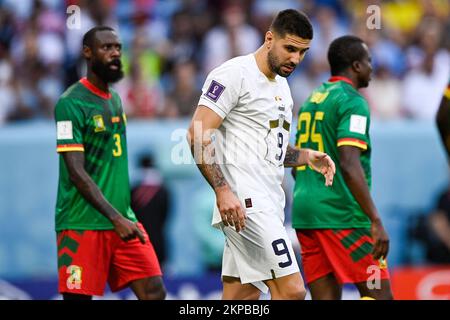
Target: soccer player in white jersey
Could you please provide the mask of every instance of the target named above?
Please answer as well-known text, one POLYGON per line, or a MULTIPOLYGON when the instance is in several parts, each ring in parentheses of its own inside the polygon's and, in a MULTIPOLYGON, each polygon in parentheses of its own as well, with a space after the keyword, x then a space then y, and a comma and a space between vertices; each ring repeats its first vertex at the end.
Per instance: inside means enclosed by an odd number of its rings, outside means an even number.
POLYGON ((284 214, 285 196, 281 186, 285 167, 308 165, 324 175, 324 183, 331 186, 335 171, 334 163, 327 154, 307 149, 299 149, 288 146, 292 115, 293 102, 286 78, 291 74, 304 57, 313 36, 312 26, 307 16, 299 11, 288 9, 278 13, 266 34, 264 43, 255 53, 234 58, 217 67, 208 76, 188 133, 188 140, 198 167, 215 192, 216 198, 212 224, 224 232, 226 241, 224 250, 222 267, 223 299, 258 299, 261 293, 270 290, 271 299, 305 299, 305 288, 291 244, 284 226, 284 214))

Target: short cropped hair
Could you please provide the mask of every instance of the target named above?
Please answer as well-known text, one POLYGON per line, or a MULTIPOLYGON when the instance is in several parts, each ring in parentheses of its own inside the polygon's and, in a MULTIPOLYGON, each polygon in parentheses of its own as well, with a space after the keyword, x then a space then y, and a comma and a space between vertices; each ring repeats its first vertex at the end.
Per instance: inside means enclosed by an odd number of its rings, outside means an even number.
POLYGON ((287 9, 279 12, 272 22, 270 29, 272 31, 283 37, 287 34, 291 34, 302 38, 311 40, 313 37, 313 30, 312 25, 308 17, 302 12, 292 9, 287 9))
POLYGON ((361 61, 367 53, 362 44, 365 42, 357 36, 347 35, 337 38, 330 44, 328 52, 328 59, 331 71, 331 75, 337 75, 339 74, 348 68, 351 67, 354 61, 361 61))
POLYGON ((92 48, 93 44, 94 44, 95 36, 96 33, 102 31, 115 31, 114 29, 108 26, 98 26, 91 28, 89 31, 84 34, 82 43, 84 48, 84 46, 86 46, 92 48))

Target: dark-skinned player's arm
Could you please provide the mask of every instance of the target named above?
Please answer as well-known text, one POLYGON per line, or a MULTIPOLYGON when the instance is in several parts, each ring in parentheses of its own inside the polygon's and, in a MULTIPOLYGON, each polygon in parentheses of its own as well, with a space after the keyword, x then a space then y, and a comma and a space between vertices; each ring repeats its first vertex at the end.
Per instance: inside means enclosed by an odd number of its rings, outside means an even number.
POLYGON ((245 228, 246 213, 237 197, 232 191, 222 172, 220 167, 216 160, 214 146, 212 139, 212 135, 217 128, 222 124, 223 120, 216 112, 205 106, 199 105, 194 114, 187 135, 187 139, 191 149, 191 152, 200 171, 204 177, 213 189, 216 195, 217 206, 221 215, 222 221, 225 226, 234 226, 237 232, 245 228))
POLYGON ((364 172, 360 161, 361 149, 353 146, 344 145, 339 147, 339 157, 340 165, 345 182, 364 213, 368 216, 371 222, 371 232, 374 243, 373 251, 372 252, 374 259, 386 258, 389 250, 389 238, 383 226, 377 210, 373 201, 366 181, 364 172))
POLYGON ((84 167, 85 159, 84 152, 78 151, 70 151, 61 153, 69 173, 70 179, 80 193, 94 208, 111 221, 117 234, 119 235, 122 240, 127 241, 138 237, 141 242, 145 244, 145 238, 136 223, 132 222, 121 215, 106 199, 98 187, 86 171, 84 167))
POLYGON ((446 150, 448 159, 450 159, 450 82, 442 98, 438 111, 436 115, 436 122, 442 142, 446 150))

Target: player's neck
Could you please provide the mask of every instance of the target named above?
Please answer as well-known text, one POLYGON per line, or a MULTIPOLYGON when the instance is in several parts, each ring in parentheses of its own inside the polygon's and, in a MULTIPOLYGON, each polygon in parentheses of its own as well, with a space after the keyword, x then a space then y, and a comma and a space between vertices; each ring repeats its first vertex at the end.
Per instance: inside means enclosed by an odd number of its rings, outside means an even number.
POLYGON ((102 80, 94 73, 90 70, 88 70, 87 76, 87 80, 96 87, 100 90, 106 93, 109 93, 109 88, 108 83, 107 83, 102 80))
POLYGON ((262 45, 254 54, 257 65, 260 71, 270 80, 274 80, 276 76, 276 74, 270 69, 268 61, 268 54, 266 49, 262 45))
POLYGON ((359 89, 358 86, 358 81, 356 76, 352 74, 347 72, 343 72, 343 73, 332 76, 332 78, 340 78, 348 80, 344 82, 346 82, 350 84, 357 90, 359 89))

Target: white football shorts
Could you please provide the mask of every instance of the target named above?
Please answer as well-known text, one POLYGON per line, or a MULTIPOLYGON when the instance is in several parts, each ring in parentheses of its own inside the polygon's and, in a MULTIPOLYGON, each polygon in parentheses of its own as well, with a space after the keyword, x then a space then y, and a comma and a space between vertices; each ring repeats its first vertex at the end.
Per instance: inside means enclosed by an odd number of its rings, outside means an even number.
POLYGON ((222 276, 227 276, 240 278, 242 284, 251 283, 261 291, 267 294, 268 288, 263 281, 278 278, 298 272, 300 272, 290 239, 279 215, 273 212, 254 212, 247 213, 246 226, 244 230, 237 233, 233 227, 225 226, 221 223, 220 226, 225 235, 225 246, 223 255, 222 270, 222 276))

